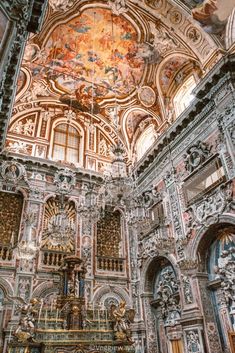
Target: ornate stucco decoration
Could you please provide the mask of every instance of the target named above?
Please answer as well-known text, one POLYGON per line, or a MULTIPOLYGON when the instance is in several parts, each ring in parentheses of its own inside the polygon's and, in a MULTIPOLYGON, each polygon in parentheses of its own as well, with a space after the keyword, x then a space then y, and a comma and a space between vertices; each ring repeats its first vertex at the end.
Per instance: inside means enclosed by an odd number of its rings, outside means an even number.
POLYGON ((190 282, 190 280, 189 276, 182 275, 183 292, 184 293, 185 303, 188 304, 192 304, 193 302, 193 297, 192 290, 190 282))
POLYGON ((58 11, 63 12, 71 8, 75 2, 75 0, 49 0, 49 3, 53 11, 58 11))
POLYGON ((57 191, 62 195, 66 195, 70 193, 74 187, 76 182, 75 173, 69 169, 67 168, 60 170, 55 174, 55 177, 54 181, 57 187, 57 191))
POLYGON ((178 283, 174 272, 171 266, 168 266, 162 270, 159 279, 158 285, 156 291, 156 298, 154 301, 154 306, 160 306, 162 315, 164 322, 165 326, 174 326, 179 324, 181 313, 179 302, 178 283))
POLYGON ((6 182, 15 184, 19 183, 19 181, 23 179, 26 182, 28 182, 27 177, 26 171, 24 167, 24 166, 17 162, 13 161, 4 161, 1 166, 1 175, 2 177, 6 182))
POLYGON ((114 15, 120 15, 127 12, 128 11, 127 4, 127 0, 109 0, 108 3, 114 15))
POLYGON ((152 256, 152 258, 158 255, 159 253, 157 246, 157 234, 151 236, 146 239, 141 240, 139 243, 139 244, 138 263, 141 268, 142 264, 142 260, 143 261, 150 257, 151 258, 152 256))
POLYGON ((186 336, 187 344, 187 352, 190 353, 195 353, 193 352, 199 353, 203 353, 203 349, 200 340, 199 335, 197 330, 192 330, 188 331, 186 336))
POLYGON ((167 31, 166 31, 162 28, 160 26, 156 26, 153 22, 150 22, 150 30, 153 36, 153 44, 155 48, 159 51, 160 55, 165 55, 167 52, 172 50, 176 48, 178 44, 176 40, 170 37, 167 31))
POLYGON ((38 99, 38 97, 47 97, 51 94, 49 94, 47 84, 43 81, 34 81, 31 88, 20 100, 22 102, 31 102, 38 99))
POLYGON ((27 213, 25 220, 25 230, 23 239, 20 241, 17 247, 17 256, 20 260, 25 261, 34 259, 39 248, 36 243, 36 239, 34 239, 33 234, 34 231, 36 226, 37 215, 35 212, 31 211, 27 213))
POLYGON ((144 261, 149 258, 152 258, 158 256, 160 250, 165 253, 172 251, 173 250, 175 241, 173 237, 169 237, 165 236, 161 233, 159 229, 156 229, 156 230, 145 238, 140 241, 139 242, 138 246, 139 244, 138 263, 140 268, 142 265, 142 261, 144 261))
POLYGON ((181 271, 186 273, 189 272, 196 270, 198 267, 198 260, 196 259, 189 258, 185 258, 178 261, 178 265, 181 271))
POLYGON ((203 162, 205 162, 211 155, 211 146, 203 142, 199 141, 198 142, 190 146, 187 150, 185 155, 184 156, 185 166, 186 170, 190 173, 192 172, 201 166, 203 162))
POLYGON ((217 278, 221 279, 221 287, 223 295, 225 302, 230 310, 230 314, 234 319, 235 315, 235 249, 231 247, 227 250, 223 250, 218 260, 218 265, 215 269, 216 275, 217 278))
POLYGON ((45 250, 45 249, 65 252, 69 253, 73 252, 74 248, 75 227, 76 215, 74 205, 75 204, 67 202, 62 204, 54 199, 49 199, 46 204, 45 209, 44 224, 44 228, 42 236, 41 248, 45 250))
POLYGON ((145 207, 149 208, 153 206, 155 204, 161 202, 163 198, 162 193, 156 191, 156 190, 153 186, 153 188, 147 190, 142 194, 143 198, 143 200, 145 207))
POLYGON ((223 184, 218 188, 214 191, 207 195, 200 201, 191 206, 190 211, 189 209, 190 215, 190 221, 188 224, 188 232, 191 233, 192 229, 195 229, 203 225, 208 227, 211 223, 215 223, 218 221, 219 217, 225 210, 234 209, 235 205, 233 196, 232 183, 228 181, 228 183, 223 184))

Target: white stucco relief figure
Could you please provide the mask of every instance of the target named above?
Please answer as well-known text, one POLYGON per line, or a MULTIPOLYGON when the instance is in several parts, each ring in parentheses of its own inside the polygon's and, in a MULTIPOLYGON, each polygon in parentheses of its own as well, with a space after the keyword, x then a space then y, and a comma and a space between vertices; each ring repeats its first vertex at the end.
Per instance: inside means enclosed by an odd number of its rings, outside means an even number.
POLYGON ((166 53, 166 52, 176 48, 178 46, 177 45, 176 41, 169 36, 168 33, 161 28, 156 26, 153 22, 150 22, 150 30, 154 37, 153 42, 154 47, 157 48, 157 49, 161 55, 166 53))
POLYGON ((128 11, 127 7, 126 6, 127 1, 125 0, 113 0, 115 1, 110 0, 108 3, 113 13, 113 14, 118 15, 120 15, 128 11))
POLYGON ((75 1, 73 0, 49 0, 49 3, 50 5, 54 12, 55 11, 65 11, 72 7, 75 1))
POLYGON ((192 330, 187 333, 187 345, 188 353, 202 353, 201 344, 200 346, 199 336, 197 332, 192 330))

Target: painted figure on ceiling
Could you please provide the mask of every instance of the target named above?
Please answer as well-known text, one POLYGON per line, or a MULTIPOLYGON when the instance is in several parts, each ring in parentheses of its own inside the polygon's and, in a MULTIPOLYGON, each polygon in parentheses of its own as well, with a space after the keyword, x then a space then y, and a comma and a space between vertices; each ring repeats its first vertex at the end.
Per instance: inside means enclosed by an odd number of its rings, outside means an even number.
POLYGON ((235 5, 235 0, 205 0, 200 2, 202 3, 196 7, 192 11, 192 16, 196 21, 200 23, 200 24, 206 32, 213 34, 220 34, 225 28, 228 18, 232 11, 235 5))

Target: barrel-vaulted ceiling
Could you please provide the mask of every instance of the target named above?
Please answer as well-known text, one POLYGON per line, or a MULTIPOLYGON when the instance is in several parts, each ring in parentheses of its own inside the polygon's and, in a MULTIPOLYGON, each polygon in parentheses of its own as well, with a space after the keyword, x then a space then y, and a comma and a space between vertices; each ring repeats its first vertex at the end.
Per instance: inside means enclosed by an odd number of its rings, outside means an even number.
MULTIPOLYGON (((51 158, 52 148, 53 128, 57 125, 57 121, 76 125, 84 138, 83 153, 88 153, 86 160, 100 154, 100 163, 105 164, 109 159, 109 149, 119 137, 126 147, 129 158, 133 158, 136 143, 144 130, 152 126, 157 136, 163 132, 175 119, 173 108, 172 96, 192 73, 197 81, 211 69, 221 56, 227 45, 225 32, 228 20, 235 4, 235 0, 115 0, 103 1, 69 0, 49 0, 46 17, 40 33, 30 37, 27 43, 18 82, 18 89, 12 117, 10 123, 6 148, 16 152, 51 158), (94 128, 98 129, 94 136, 94 128)), ((90 167, 85 161, 81 166, 90 167)))

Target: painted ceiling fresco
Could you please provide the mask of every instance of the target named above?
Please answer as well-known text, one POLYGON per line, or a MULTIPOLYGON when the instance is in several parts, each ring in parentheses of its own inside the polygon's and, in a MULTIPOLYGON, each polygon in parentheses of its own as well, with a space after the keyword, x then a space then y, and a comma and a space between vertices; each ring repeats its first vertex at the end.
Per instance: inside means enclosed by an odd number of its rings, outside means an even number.
POLYGON ((161 71, 160 78, 160 82, 161 88, 164 93, 166 93, 171 82, 173 78, 174 78, 178 71, 188 60, 187 58, 178 56, 174 56, 176 57, 170 59, 170 60, 165 63, 161 71))
POLYGON ((198 21, 203 28, 206 32, 214 34, 218 34, 224 31, 229 15, 231 14, 235 5, 235 0, 199 0, 197 5, 192 11, 192 15, 194 20, 198 21))
POLYGON ((88 107, 93 95, 98 103, 99 98, 114 97, 114 96, 121 97, 128 95, 140 82, 144 68, 144 61, 137 54, 137 34, 133 26, 124 18, 120 16, 113 16, 110 10, 98 8, 100 9, 87 9, 80 16, 73 19, 67 23, 59 25, 52 33, 46 43, 45 46, 34 62, 30 65, 34 79, 47 79, 52 80, 56 83, 56 87, 66 94, 71 95, 75 98, 83 105, 88 107))

